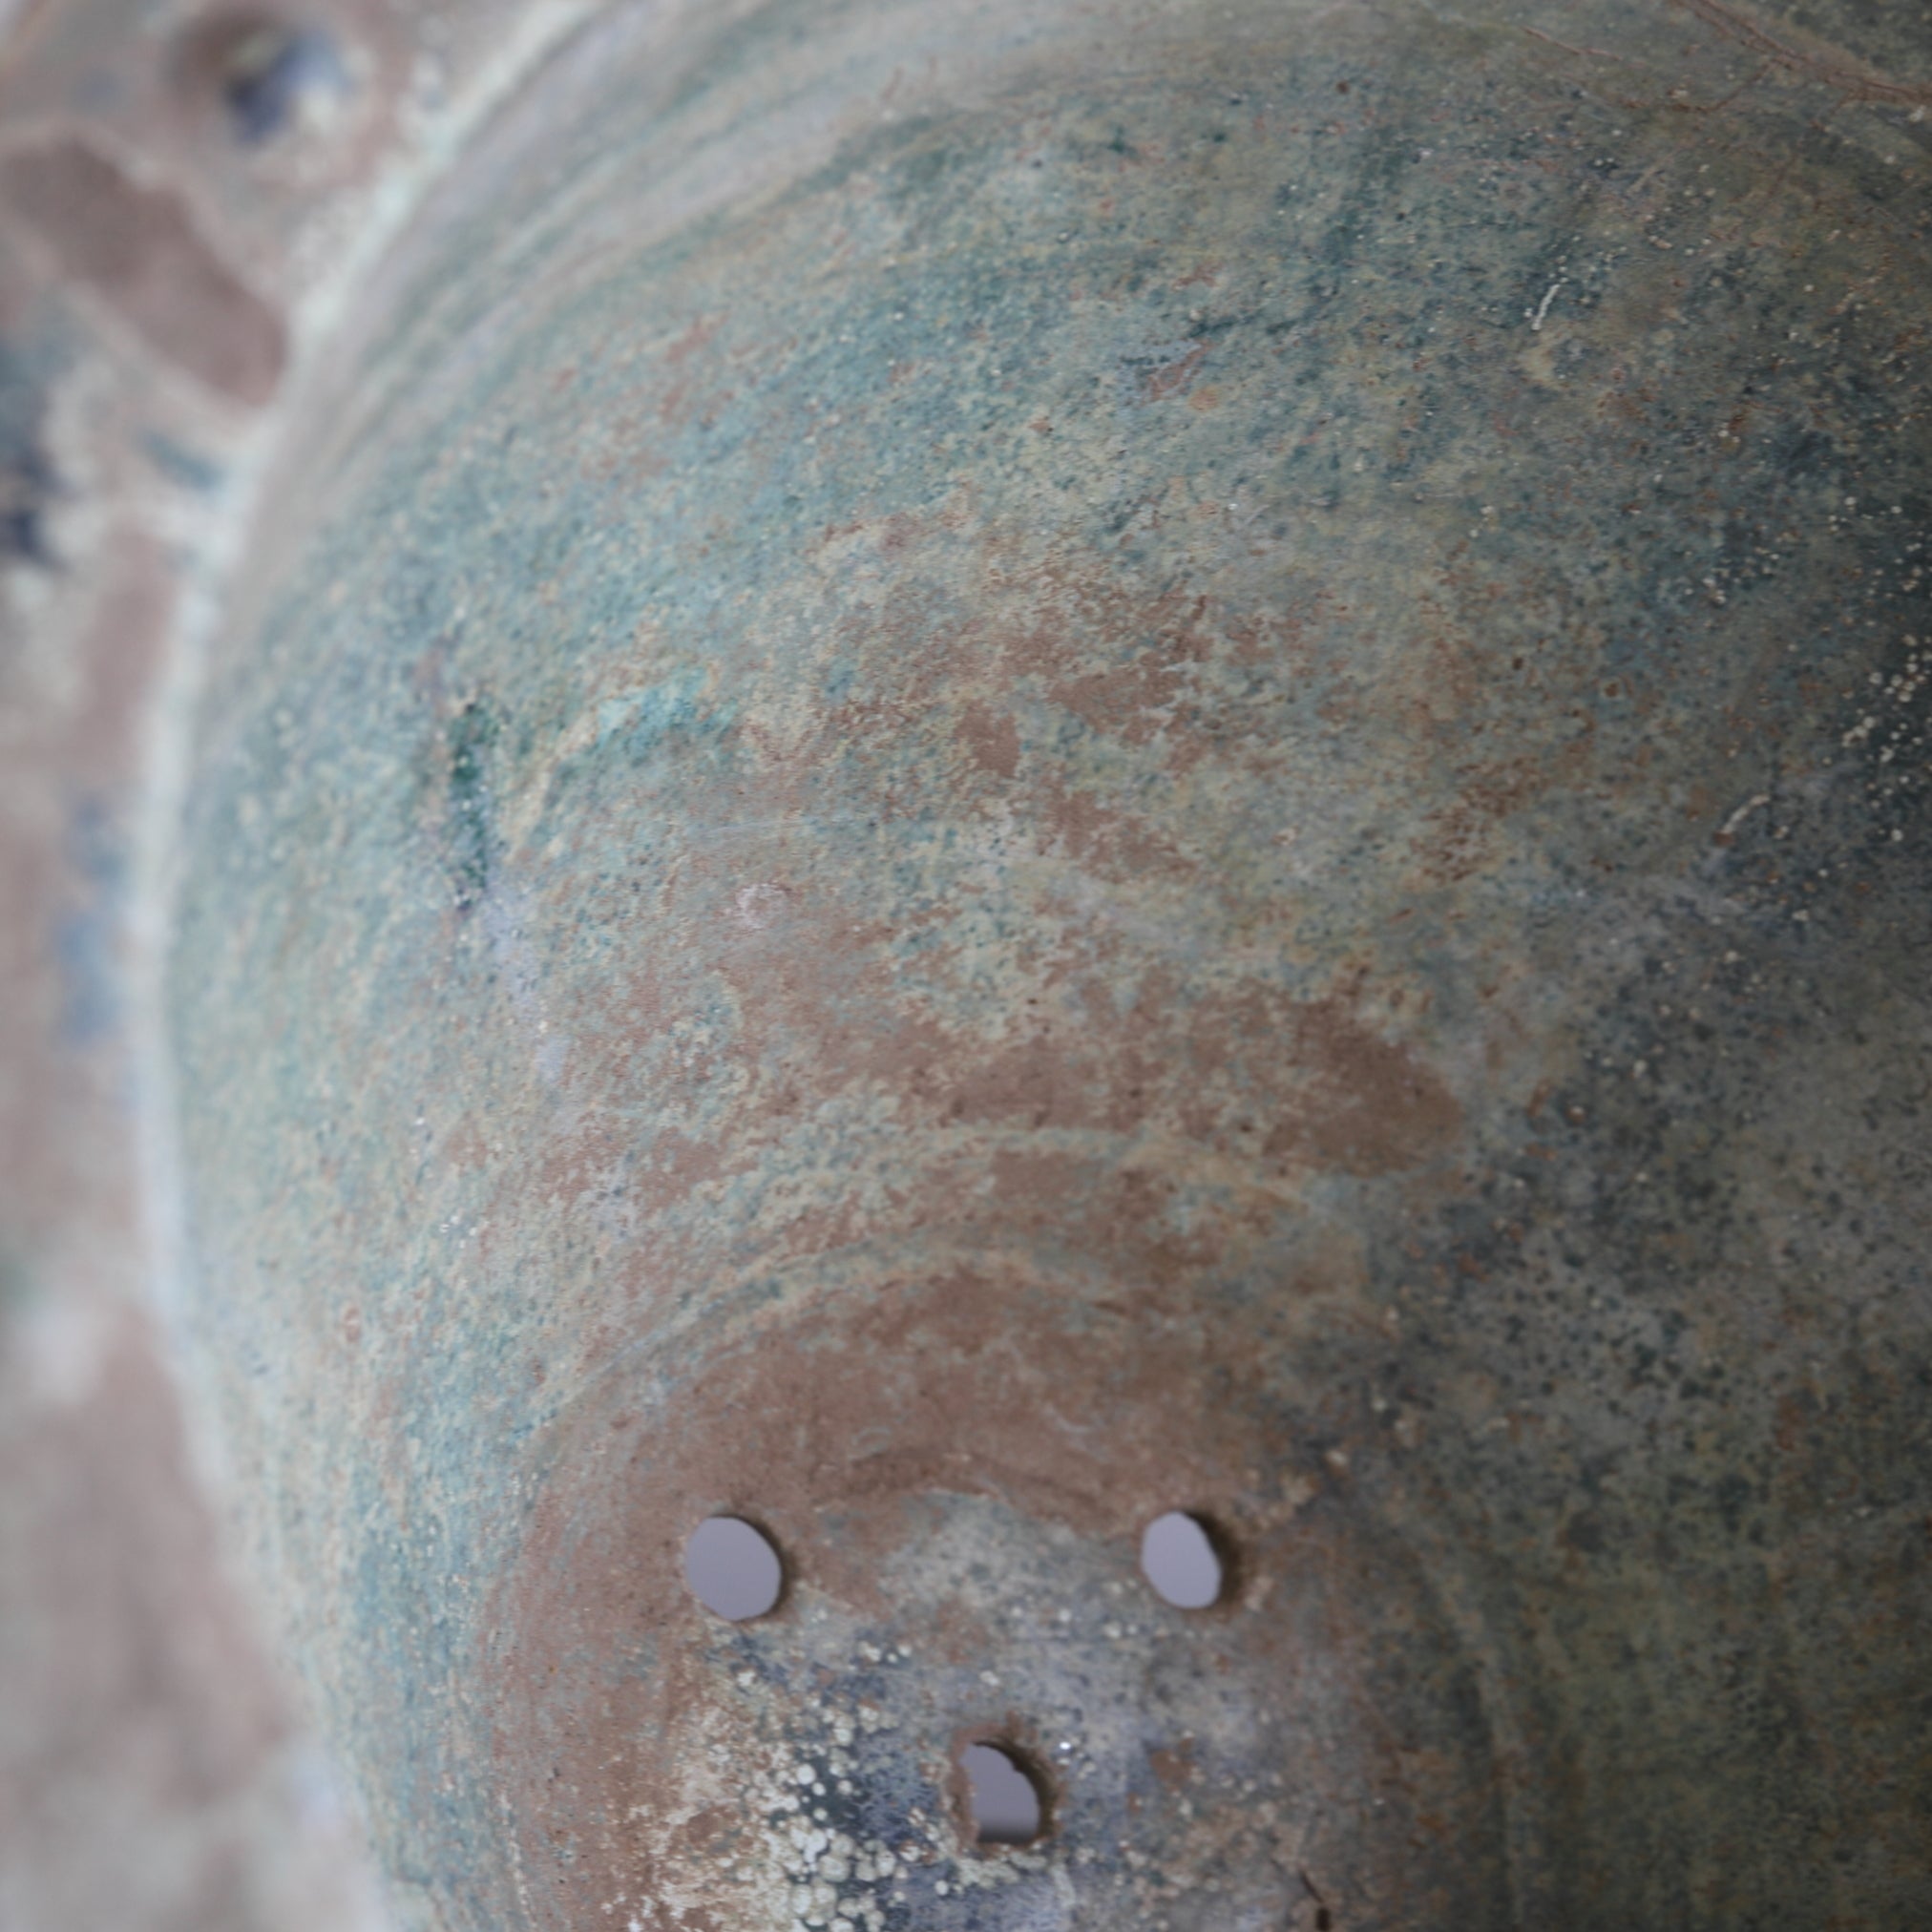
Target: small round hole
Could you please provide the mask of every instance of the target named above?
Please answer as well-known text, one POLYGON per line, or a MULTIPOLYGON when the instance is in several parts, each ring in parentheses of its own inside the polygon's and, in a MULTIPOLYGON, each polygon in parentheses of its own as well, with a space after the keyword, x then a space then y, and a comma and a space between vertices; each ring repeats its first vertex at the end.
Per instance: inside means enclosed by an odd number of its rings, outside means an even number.
POLYGON ((1175 1607, 1193 1609, 1211 1606, 1223 1598, 1227 1582, 1227 1564, 1214 1534, 1200 1517, 1178 1511, 1166 1513, 1148 1524, 1143 1534, 1141 1559, 1143 1572, 1157 1594, 1175 1607))
POLYGON ((281 18, 246 0, 234 11, 224 10, 201 18, 187 30, 177 52, 177 77, 188 99, 220 116, 231 136, 245 148, 261 148, 293 136, 321 134, 338 119, 356 90, 350 61, 334 36, 321 25, 304 25, 281 18))
POLYGON ((740 1622, 765 1615, 775 1606, 784 1591, 785 1578, 782 1561, 772 1542, 751 1523, 736 1517, 719 1516, 699 1523, 684 1546, 684 1569, 691 1590, 707 1608, 729 1621, 740 1622))
POLYGON ((220 76, 222 96, 234 134, 244 145, 261 146, 293 128, 319 123, 340 105, 351 83, 334 41, 321 29, 264 25, 236 34, 226 51, 220 76))
POLYGON ((967 1780, 967 1797, 975 1840, 981 1845, 1027 1845, 1039 1839, 1044 1831, 1045 1813, 1040 1774, 1023 1754, 1009 1747, 981 1742, 967 1746, 959 1759, 967 1780))

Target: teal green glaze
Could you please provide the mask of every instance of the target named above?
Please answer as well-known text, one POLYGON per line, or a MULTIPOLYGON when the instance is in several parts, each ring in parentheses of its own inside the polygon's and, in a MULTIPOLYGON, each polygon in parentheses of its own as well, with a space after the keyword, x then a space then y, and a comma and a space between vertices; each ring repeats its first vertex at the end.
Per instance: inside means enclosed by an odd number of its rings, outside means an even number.
POLYGON ((257 1559, 410 1909, 428 1925, 1286 1926, 1903 1924, 1931 1905, 1923 1742, 1925 1271, 1926 154, 1911 91, 1832 106, 1830 79, 1683 10, 879 10, 796 5, 656 51, 623 16, 484 138, 384 280, 387 326, 318 398, 264 519, 205 706, 172 976, 202 1363, 225 1403, 257 1559), (946 1824, 949 1736, 1018 1725, 1055 1766, 1057 1828, 1044 1848, 991 1864, 946 1824), (721 1507, 765 1512, 794 1565, 788 1606, 767 1625, 706 1626, 677 1583, 682 1534, 721 1507), (1170 1505, 1216 1511, 1243 1553, 1240 1601, 1191 1625, 1132 1596, 1139 1524, 1170 1505), (803 1760, 850 1853, 788 1838, 803 1760))

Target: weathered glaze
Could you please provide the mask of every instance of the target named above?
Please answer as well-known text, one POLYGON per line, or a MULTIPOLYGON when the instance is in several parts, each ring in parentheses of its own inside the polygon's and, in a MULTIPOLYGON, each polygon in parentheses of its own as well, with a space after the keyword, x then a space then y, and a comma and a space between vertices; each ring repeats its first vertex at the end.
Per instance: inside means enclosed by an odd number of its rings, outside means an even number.
POLYGON ((1929 1912, 1927 1146, 1926 84, 1889 49, 1718 8, 794 5, 688 23, 620 13, 572 48, 463 159, 304 406, 232 603, 196 747, 170 971, 198 1352, 238 1467, 244 1526, 325 1726, 352 1766, 408 1925, 857 1928, 1903 1925, 1929 1912), (781 1608, 744 1627, 707 1617, 680 1578, 684 1535, 718 1509, 766 1525, 790 1566, 781 1608), (1050 1771, 1053 1831, 1023 1853, 965 1843, 953 1757, 978 1735, 1021 1743, 1050 1771), (1141 1526, 1174 1506, 1207 1512, 1236 1558, 1231 1600, 1199 1615, 1161 1605, 1135 1568, 1141 1526))

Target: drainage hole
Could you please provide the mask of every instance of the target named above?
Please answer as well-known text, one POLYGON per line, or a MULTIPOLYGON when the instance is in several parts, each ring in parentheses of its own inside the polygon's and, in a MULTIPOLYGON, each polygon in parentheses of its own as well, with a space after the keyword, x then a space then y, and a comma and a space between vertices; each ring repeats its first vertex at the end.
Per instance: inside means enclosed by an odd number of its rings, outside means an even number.
POLYGON ((982 1845, 1021 1846, 1033 1843, 1045 1833, 1044 1775, 1024 1754, 1010 1747, 980 1742, 966 1747, 959 1761, 966 1776, 968 1804, 975 1841, 982 1845))
POLYGON ((785 1570, 778 1550, 769 1538, 751 1523, 736 1517, 717 1516, 701 1522, 688 1539, 684 1551, 684 1574, 694 1594, 709 1610, 730 1621, 741 1622, 765 1615, 776 1606, 785 1588, 785 1570))
POLYGON ((1221 1601, 1226 1591, 1228 1570, 1222 1539, 1205 1519, 1189 1513, 1177 1511, 1163 1515, 1145 1526, 1142 1539, 1141 1566, 1146 1579, 1157 1594, 1173 1606, 1191 1609, 1208 1607, 1221 1601))

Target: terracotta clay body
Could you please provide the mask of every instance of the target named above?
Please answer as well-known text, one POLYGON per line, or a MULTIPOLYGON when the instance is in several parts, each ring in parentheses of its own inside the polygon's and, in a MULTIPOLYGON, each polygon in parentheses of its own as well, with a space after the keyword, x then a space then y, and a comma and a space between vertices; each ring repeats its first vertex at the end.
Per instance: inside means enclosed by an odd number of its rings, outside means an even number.
POLYGON ((395 241, 299 357, 207 620, 158 872, 155 1056, 165 1069, 172 1322, 226 1467, 245 1573, 360 1805, 401 1924, 704 1932, 1904 1925, 1932 1911, 1924 1679, 1929 1583, 1925 474, 1928 30, 1841 10, 1696 6, 788 5, 611 10, 559 40, 439 169, 395 241), (786 1564, 777 1606, 731 1624, 686 1587, 684 1541, 714 1514, 757 1523, 786 1564), (977 1740, 1016 1753, 1045 1803, 1035 1843, 976 1844, 959 1754, 977 1740), (1211 1607, 1165 1604, 1139 1569, 1142 1530, 1170 1509, 1207 1524, 1228 1575, 1211 1607))

